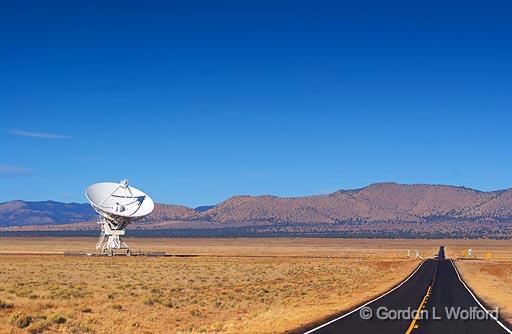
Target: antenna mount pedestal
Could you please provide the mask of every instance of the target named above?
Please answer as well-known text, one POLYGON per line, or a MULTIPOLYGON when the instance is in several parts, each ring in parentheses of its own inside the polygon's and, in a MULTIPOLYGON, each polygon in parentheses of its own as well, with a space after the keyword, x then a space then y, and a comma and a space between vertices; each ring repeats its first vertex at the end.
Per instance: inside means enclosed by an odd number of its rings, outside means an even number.
POLYGON ((111 224, 108 220, 103 217, 102 216, 99 222, 97 223, 101 225, 101 232, 99 240, 95 249, 99 249, 102 255, 113 255, 116 250, 126 249, 126 254, 130 255, 130 249, 126 243, 120 237, 125 235, 125 229, 116 229, 115 225, 111 224))

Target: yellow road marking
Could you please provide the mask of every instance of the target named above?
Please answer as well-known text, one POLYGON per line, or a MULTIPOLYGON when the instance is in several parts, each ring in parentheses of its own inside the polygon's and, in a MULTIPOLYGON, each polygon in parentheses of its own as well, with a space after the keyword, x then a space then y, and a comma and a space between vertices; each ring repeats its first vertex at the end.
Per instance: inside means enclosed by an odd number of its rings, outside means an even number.
POLYGON ((427 300, 431 293, 432 287, 432 285, 428 287, 427 292, 423 298, 417 310, 417 312, 415 316, 410 325, 405 333, 405 334, 409 334, 414 330, 412 329, 418 328, 418 325, 415 323, 418 321, 420 314, 421 311, 424 307, 427 300))

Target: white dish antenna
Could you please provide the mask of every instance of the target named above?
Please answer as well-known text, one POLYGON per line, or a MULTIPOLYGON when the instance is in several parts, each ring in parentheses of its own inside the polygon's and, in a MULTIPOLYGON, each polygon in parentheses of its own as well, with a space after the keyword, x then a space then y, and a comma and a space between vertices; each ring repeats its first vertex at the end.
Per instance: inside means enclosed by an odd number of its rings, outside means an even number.
POLYGON ((128 180, 125 179, 118 183, 107 182, 97 183, 87 188, 85 193, 88 200, 94 209, 100 216, 100 221, 97 223, 101 225, 102 231, 97 245, 97 249, 101 249, 101 254, 113 254, 114 250, 119 249, 126 249, 129 255, 129 247, 121 240, 120 236, 124 235, 126 227, 131 223, 151 213, 154 208, 154 203, 150 197, 139 189, 132 187, 128 185, 128 180))

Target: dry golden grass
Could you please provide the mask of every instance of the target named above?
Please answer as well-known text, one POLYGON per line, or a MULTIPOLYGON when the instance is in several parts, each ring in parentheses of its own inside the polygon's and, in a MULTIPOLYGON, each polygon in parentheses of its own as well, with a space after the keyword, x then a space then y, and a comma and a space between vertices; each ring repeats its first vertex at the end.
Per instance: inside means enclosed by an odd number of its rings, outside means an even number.
POLYGON ((114 333, 113 323, 124 333, 212 332, 247 333, 262 333, 281 332, 346 308, 384 290, 405 276, 417 264, 414 260, 299 258, 232 258, 210 257, 177 258, 117 257, 113 258, 18 255, 0 256, 3 269, 0 275, 0 298, 13 307, 0 311, 0 322, 5 333, 13 331, 13 319, 20 313, 35 320, 28 327, 29 331, 44 327, 61 332, 85 332, 114 333), (60 323, 54 321, 55 317, 63 319, 60 323))
POLYGON ((473 250, 471 259, 490 260, 512 260, 512 243, 508 240, 492 240, 484 239, 482 240, 449 240, 445 242, 447 247, 446 250, 447 256, 454 259, 464 259, 468 258, 466 253, 469 247, 473 250))
MULTIPOLYGON (((178 238, 125 238, 125 240, 132 249, 137 250, 165 251, 169 254, 187 255, 246 256, 317 256, 340 257, 360 257, 367 256, 387 258, 393 257, 402 258, 406 255, 409 248, 414 256, 414 250, 418 249, 423 256, 432 256, 444 241, 427 240, 379 239, 336 239, 304 238, 178 238)), ((61 254, 66 250, 84 250, 93 252, 98 238, 49 238, 0 238, 0 254, 15 253, 61 254)))
POLYGON ((418 265, 419 261, 405 256, 412 244, 424 254, 434 253, 438 243, 419 241, 411 242, 392 240, 289 239, 129 239, 131 246, 177 254, 202 254, 196 257, 66 257, 59 255, 18 254, 29 251, 50 252, 62 252, 62 242, 71 249, 90 248, 95 239, 46 239, 0 238, 0 264, 0 333, 49 332, 84 333, 186 333, 208 332, 229 333, 281 333, 349 308, 388 289, 404 278, 418 265))
POLYGON ((510 290, 512 283, 508 274, 512 271, 509 242, 482 240, 379 240, 355 239, 126 239, 132 248, 166 252, 170 254, 200 256, 155 258, 145 257, 65 257, 61 255, 64 250, 93 250, 96 238, 0 238, 0 333, 41 333, 45 332, 86 333, 188 333, 208 332, 229 333, 281 333, 347 309, 385 291, 406 277, 420 261, 406 257, 408 248, 414 256, 416 248, 425 258, 434 255, 440 245, 445 244, 448 257, 462 257, 465 249, 472 247, 476 256, 486 261, 457 261, 458 265, 468 282, 484 300, 510 310, 510 290))

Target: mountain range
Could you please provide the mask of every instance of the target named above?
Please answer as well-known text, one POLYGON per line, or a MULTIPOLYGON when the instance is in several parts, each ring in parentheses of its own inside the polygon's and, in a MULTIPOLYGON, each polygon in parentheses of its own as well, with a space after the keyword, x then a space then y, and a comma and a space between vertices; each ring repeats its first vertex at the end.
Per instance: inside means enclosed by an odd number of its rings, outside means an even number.
MULTIPOLYGON (((467 188, 443 185, 376 183, 360 189, 341 190, 321 195, 286 198, 266 195, 260 196, 234 196, 214 206, 204 206, 195 209, 177 205, 157 204, 152 214, 130 227, 136 234, 169 235, 276 236, 410 237, 467 237, 512 238, 512 189, 486 192, 467 188)), ((4 234, 34 231, 68 231, 83 231, 99 229, 96 224, 91 224, 96 218, 96 214, 88 204, 64 203, 49 201, 39 202, 12 201, 0 204, 0 233, 4 234)))

